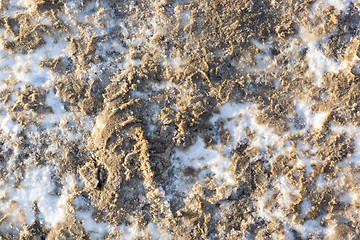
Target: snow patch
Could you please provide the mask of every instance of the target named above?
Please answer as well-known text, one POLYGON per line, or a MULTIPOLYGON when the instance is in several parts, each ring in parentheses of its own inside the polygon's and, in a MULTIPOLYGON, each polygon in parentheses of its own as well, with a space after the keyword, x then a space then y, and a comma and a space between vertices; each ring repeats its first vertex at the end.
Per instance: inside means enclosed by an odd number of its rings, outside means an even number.
POLYGON ((339 71, 342 67, 342 66, 338 64, 338 63, 331 59, 326 57, 320 49, 314 44, 308 44, 308 50, 306 55, 308 63, 309 68, 308 69, 308 73, 312 73, 314 75, 315 85, 319 87, 322 85, 321 77, 327 72, 335 73, 339 71))
POLYGON ((298 100, 294 100, 294 104, 296 109, 296 111, 300 117, 302 117, 305 121, 305 130, 317 130, 322 128, 326 120, 330 113, 328 112, 317 112, 315 113, 311 110, 312 102, 305 102, 298 100))
POLYGON ((341 11, 345 13, 350 4, 351 2, 352 4, 353 0, 317 0, 313 6, 313 11, 318 11, 319 7, 321 9, 323 9, 328 6, 332 6, 339 12, 341 11))
POLYGON ((225 122, 224 128, 228 130, 231 136, 230 143, 226 148, 226 152, 228 153, 238 145, 246 140, 244 132, 246 130, 251 130, 255 132, 255 137, 250 140, 249 144, 254 147, 259 147, 262 151, 266 151, 267 147, 275 146, 281 141, 280 137, 276 134, 274 129, 269 126, 258 124, 256 118, 258 111, 256 108, 256 104, 250 103, 237 104, 231 103, 227 103, 222 106, 220 110, 220 114, 214 115, 209 121, 214 124, 217 121, 221 120, 225 122))
MULTIPOLYGON (((17 188, 10 184, 3 185, 0 189, 1 195, 5 196, 6 202, 0 203, 1 209, 7 209, 7 213, 9 217, 18 218, 25 214, 26 224, 30 225, 38 218, 45 226, 53 227, 58 223, 64 222, 65 213, 67 208, 66 203, 67 195, 71 192, 72 184, 70 180, 65 186, 60 197, 54 194, 55 184, 52 179, 53 169, 51 166, 37 167, 32 166, 30 170, 28 170, 20 186, 17 188), (36 204, 39 210, 39 217, 34 210, 34 204, 36 204), (11 201, 16 201, 16 208, 11 207, 11 201)), ((19 219, 21 223, 21 219, 19 219)))
POLYGON ((177 149, 173 157, 179 159, 180 164, 184 167, 191 167, 197 170, 201 170, 198 176, 200 182, 203 182, 206 177, 213 174, 213 178, 221 182, 225 182, 231 185, 235 183, 231 162, 225 157, 216 150, 207 149, 203 140, 198 136, 196 143, 188 149, 184 151, 177 149))

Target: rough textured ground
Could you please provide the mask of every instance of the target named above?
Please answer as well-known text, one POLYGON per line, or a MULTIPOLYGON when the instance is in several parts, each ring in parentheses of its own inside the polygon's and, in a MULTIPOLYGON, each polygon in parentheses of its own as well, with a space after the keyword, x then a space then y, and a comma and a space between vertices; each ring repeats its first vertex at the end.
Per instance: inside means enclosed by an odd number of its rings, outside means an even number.
POLYGON ((302 1, 254 0, 127 0, 81 1, 53 0, 0 0, 0 239, 360 239, 360 29, 360 3, 354 0, 306 0, 302 1))

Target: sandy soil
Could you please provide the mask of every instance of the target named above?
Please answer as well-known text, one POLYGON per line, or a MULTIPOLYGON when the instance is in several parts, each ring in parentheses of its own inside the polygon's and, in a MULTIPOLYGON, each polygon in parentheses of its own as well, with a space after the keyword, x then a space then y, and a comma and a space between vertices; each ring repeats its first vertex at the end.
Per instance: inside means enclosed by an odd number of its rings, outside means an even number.
POLYGON ((360 239, 360 125, 360 5, 358 1, 336 0, 279 1, 275 0, 160 0, 90 1, 0 0, 0 239, 360 239))

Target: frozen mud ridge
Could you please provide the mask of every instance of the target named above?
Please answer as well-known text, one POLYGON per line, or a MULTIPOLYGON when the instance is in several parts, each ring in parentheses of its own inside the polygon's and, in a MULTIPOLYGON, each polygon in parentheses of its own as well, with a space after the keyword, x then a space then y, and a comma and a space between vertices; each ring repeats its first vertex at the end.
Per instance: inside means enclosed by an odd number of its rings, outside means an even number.
POLYGON ((276 239, 360 239, 360 3, 356 0, 151 0, 76 0, 0 0, 0 239, 276 239))

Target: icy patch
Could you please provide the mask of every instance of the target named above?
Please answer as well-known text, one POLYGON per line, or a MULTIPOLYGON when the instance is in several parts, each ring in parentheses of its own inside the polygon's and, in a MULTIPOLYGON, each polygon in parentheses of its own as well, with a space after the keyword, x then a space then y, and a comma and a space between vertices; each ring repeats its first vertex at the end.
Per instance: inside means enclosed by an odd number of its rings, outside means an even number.
POLYGON ((165 232, 160 229, 159 229, 157 225, 153 223, 149 223, 147 227, 147 231, 152 239, 165 239, 163 240, 171 239, 170 234, 167 232, 165 232))
POLYGON ((83 226, 85 230, 86 231, 87 231, 95 236, 99 237, 109 233, 109 229, 107 228, 111 227, 106 223, 99 223, 94 221, 92 217, 92 211, 79 211, 79 210, 75 213, 77 219, 83 221, 83 226))
POLYGON ((175 84, 168 81, 158 84, 154 85, 152 85, 152 90, 155 91, 160 91, 166 89, 171 89, 173 88, 179 90, 183 90, 180 85, 175 84))
MULTIPOLYGON (((304 120, 305 126, 304 130, 305 129, 309 131, 310 130, 314 130, 321 129, 330 113, 328 112, 317 112, 315 113, 310 109, 312 105, 312 102, 303 102, 299 100, 294 100, 294 104, 296 108, 296 111, 300 117, 304 120)), ((292 129, 295 131, 297 130, 292 129)))
POLYGON ((46 101, 45 103, 52 108, 54 114, 60 115, 64 113, 65 111, 63 104, 60 98, 56 96, 54 92, 54 87, 53 89, 52 87, 47 96, 46 101))
POLYGON ((326 119, 329 114, 330 113, 324 112, 319 112, 315 114, 314 113, 312 117, 313 119, 313 128, 315 129, 319 129, 323 126, 326 119))
POLYGON ((355 168, 360 166, 360 128, 352 124, 348 123, 347 125, 343 126, 338 125, 332 122, 330 126, 330 130, 336 133, 346 133, 346 135, 354 139, 354 144, 355 152, 349 157, 345 159, 346 162, 354 164, 355 168))
POLYGON ((21 216, 25 216, 26 224, 30 225, 38 218, 44 224, 50 227, 54 227, 56 224, 64 221, 64 216, 67 208, 66 205, 67 196, 71 192, 72 184, 70 180, 65 186, 60 197, 53 194, 55 188, 55 184, 52 180, 53 169, 49 166, 38 168, 32 168, 28 170, 20 186, 16 188, 11 184, 2 185, 0 189, 0 194, 4 196, 6 201, 0 203, 1 209, 6 210, 8 216, 13 218, 21 222, 21 216), (34 204, 36 204, 39 210, 39 217, 34 211, 34 204), (11 207, 11 200, 16 202, 15 208, 11 207))
POLYGON ((72 202, 77 210, 75 214, 77 220, 79 220, 83 222, 83 226, 85 230, 90 232, 91 233, 96 232, 94 233, 102 234, 106 234, 109 232, 107 228, 108 227, 106 223, 98 223, 94 221, 92 217, 93 209, 90 208, 88 204, 82 196, 77 196, 72 202), (78 208, 85 208, 84 210, 78 208))
POLYGON ((295 197, 298 197, 300 193, 296 187, 292 186, 287 182, 286 177, 282 176, 273 182, 273 187, 269 190, 262 196, 258 200, 256 205, 258 209, 257 213, 262 217, 270 221, 274 219, 282 219, 285 217, 285 213, 281 209, 287 210, 293 202, 295 197), (273 208, 274 203, 280 204, 281 208, 273 208), (273 204, 268 204, 271 202, 273 204))
MULTIPOLYGON (((299 158, 298 159, 296 163, 296 166, 300 168, 304 168, 306 172, 306 175, 309 176, 313 170, 312 164, 316 164, 320 162, 320 160, 316 158, 318 157, 309 158, 305 156, 302 153, 299 149, 302 150, 299 146, 299 144, 298 144, 295 150, 295 151, 299 158)), ((314 150, 313 148, 312 150, 314 150)))
POLYGON ((26 54, 10 54, 4 50, 0 50, 0 80, 4 80, 10 78, 12 78, 18 82, 15 88, 22 88, 25 83, 33 86, 40 87, 46 87, 53 78, 48 68, 41 68, 39 64, 47 58, 52 59, 59 56, 62 56, 68 44, 63 41, 56 41, 49 37, 46 38, 46 44, 30 53, 26 54))
POLYGON ((255 137, 249 141, 249 145, 255 147, 259 147, 262 151, 266 151, 266 147, 275 146, 281 139, 275 132, 275 130, 269 126, 257 124, 256 117, 258 111, 256 108, 256 104, 251 103, 237 104, 231 103, 227 103, 222 106, 220 110, 220 114, 215 115, 211 118, 210 122, 213 124, 222 119, 225 123, 224 128, 229 130, 231 136, 230 143, 226 148, 226 152, 228 152, 235 148, 237 145, 246 140, 244 132, 246 130, 251 130, 255 132, 255 137))
POLYGON ((350 192, 349 191, 345 192, 340 198, 339 201, 340 201, 345 204, 348 205, 352 204, 354 201, 355 203, 358 198, 358 194, 354 192, 350 192))
POLYGON ((309 220, 305 221, 302 225, 296 225, 292 226, 293 228, 299 232, 304 239, 307 239, 311 233, 314 235, 315 235, 315 239, 323 239, 321 238, 317 238, 320 234, 320 236, 324 235, 325 231, 325 229, 321 226, 320 222, 320 218, 319 218, 315 220, 309 220))
POLYGON ((140 61, 141 63, 140 59, 130 59, 126 57, 125 57, 121 63, 120 64, 122 70, 130 69, 132 66, 137 67, 141 66, 140 65, 140 61))
MULTIPOLYGON (((273 67, 277 64, 276 63, 273 58, 271 52, 271 46, 267 44, 261 43, 255 39, 251 40, 252 45, 253 44, 259 49, 262 51, 255 56, 256 63, 256 67, 246 67, 246 72, 255 72, 257 71, 261 72, 265 72, 268 68, 273 67)), ((244 58, 244 63, 247 63, 248 59, 244 58)), ((257 79, 258 83, 261 79, 257 79)))
MULTIPOLYGON (((308 220, 300 225, 294 224, 294 222, 287 220, 287 210, 293 202, 293 197, 297 197, 300 194, 296 187, 290 186, 285 177, 283 176, 274 182, 273 189, 269 190, 257 200, 256 204, 257 210, 257 214, 268 221, 274 221, 278 220, 282 222, 284 226, 285 239, 293 239, 293 236, 290 230, 291 227, 299 232, 303 238, 307 238, 311 233, 315 236, 322 236, 325 230, 327 230, 320 225, 320 217, 315 220, 308 220), (276 206, 279 204, 281 206, 276 206)), ((301 204, 302 215, 306 215, 311 209, 311 202, 305 199, 301 204)), ((281 236, 279 236, 275 239, 280 239, 281 236)))
MULTIPOLYGON (((2 130, 4 134, 9 134, 13 141, 17 141, 17 137, 19 133, 20 134, 23 129, 17 122, 13 120, 11 116, 9 115, 7 111, 6 106, 1 103, 0 104, 0 130, 2 130)), ((15 94, 12 94, 9 100, 8 104, 12 104, 15 98, 15 94)))
POLYGON ((299 191, 294 186, 290 186, 289 184, 284 176, 283 176, 276 180, 274 188, 276 188, 281 194, 281 198, 277 201, 280 203, 286 208, 289 208, 291 203, 293 202, 292 197, 297 196, 299 195, 299 191))
POLYGON ((321 173, 317 179, 317 181, 316 179, 318 189, 321 191, 324 189, 327 184, 327 181, 324 177, 322 173, 321 173))
POLYGON ((170 58, 169 60, 169 64, 177 71, 181 70, 183 65, 185 64, 183 63, 185 63, 181 57, 177 56, 178 57, 170 58))
POLYGON ((184 25, 186 25, 190 24, 191 20, 191 12, 188 10, 186 10, 180 13, 181 19, 184 25))
POLYGON ((64 106, 60 98, 59 98, 55 95, 54 90, 52 87, 47 96, 45 103, 52 108, 53 113, 49 114, 46 115, 42 120, 41 126, 44 127, 51 127, 59 123, 63 116, 66 112, 64 108, 64 106))
POLYGON ((225 182, 231 185, 235 183, 231 163, 228 159, 221 155, 218 151, 205 148, 205 145, 202 139, 198 137, 195 144, 185 151, 177 150, 174 155, 174 159, 178 159, 180 165, 184 167, 191 167, 196 170, 200 170, 198 177, 198 181, 203 182, 207 176, 212 176, 212 178, 220 182, 225 182))
POLYGON ((320 49, 317 48, 316 45, 311 43, 312 44, 308 44, 308 50, 306 55, 309 67, 308 72, 313 74, 315 79, 315 85, 319 87, 322 85, 321 77, 327 72, 337 73, 341 68, 343 67, 333 60, 325 56, 320 49))
POLYGON ((14 121, 12 120, 11 116, 5 113, 5 115, 2 114, 1 119, 0 125, 0 129, 2 129, 3 130, 5 134, 10 134, 10 135, 13 139, 21 132, 22 128, 21 126, 14 121))
POLYGON ((268 209, 265 207, 269 207, 271 208, 268 203, 273 197, 274 199, 273 193, 274 195, 274 191, 270 190, 268 190, 264 195, 260 196, 256 203, 257 211, 256 213, 262 218, 269 220, 267 221, 272 221, 275 219, 279 219, 283 218, 282 213, 277 209, 276 208, 272 209, 268 209))
POLYGON ((8 6, 6 10, 5 15, 7 17, 15 17, 16 14, 21 11, 21 12, 26 11, 26 10, 29 6, 31 9, 31 3, 30 5, 29 0, 10 0, 8 4, 8 6))
MULTIPOLYGON (((102 239, 103 236, 107 234, 112 233, 121 232, 121 239, 125 239, 134 240, 140 238, 138 237, 143 237, 148 236, 152 239, 170 239, 170 234, 162 230, 154 223, 150 222, 147 226, 145 232, 141 230, 138 224, 133 219, 129 219, 133 222, 130 225, 126 224, 121 224, 120 226, 116 227, 110 224, 102 222, 96 222, 92 217, 93 210, 90 210, 85 211, 77 210, 75 214, 77 219, 83 222, 83 226, 85 230, 89 233, 91 239, 102 239)), ((72 202, 78 207, 85 206, 86 204, 84 200, 78 197, 72 202)))
POLYGON ((355 65, 359 58, 358 58, 355 53, 352 59, 345 59, 341 62, 338 62, 330 58, 326 57, 321 49, 320 50, 319 43, 320 41, 328 37, 323 37, 323 39, 319 38, 313 31, 313 29, 309 29, 305 27, 300 27, 300 31, 299 33, 302 40, 307 50, 306 53, 306 57, 308 68, 306 74, 309 76, 314 78, 314 85, 318 87, 322 87, 322 79, 323 75, 327 72, 333 73, 337 73, 340 71, 346 71, 346 69, 351 69, 348 67, 355 65))
POLYGON ((306 200, 303 200, 301 204, 302 214, 305 216, 310 210, 312 206, 310 201, 309 201, 305 199, 306 200))
POLYGON ((339 13, 339 11, 346 12, 347 8, 349 7, 350 3, 355 2, 352 0, 317 0, 313 6, 313 11, 318 11, 319 8, 323 9, 328 6, 333 6, 339 13))
POLYGON ((93 207, 89 207, 88 203, 86 202, 82 196, 79 196, 72 201, 72 202, 77 209, 75 213, 76 219, 83 222, 83 226, 85 230, 86 231, 90 233, 91 239, 100 239, 105 235, 109 233, 111 233, 115 231, 120 230, 121 227, 114 227, 113 225, 102 222, 97 222, 93 219, 92 215, 94 211, 93 207), (78 209, 81 208, 83 209, 78 209))

